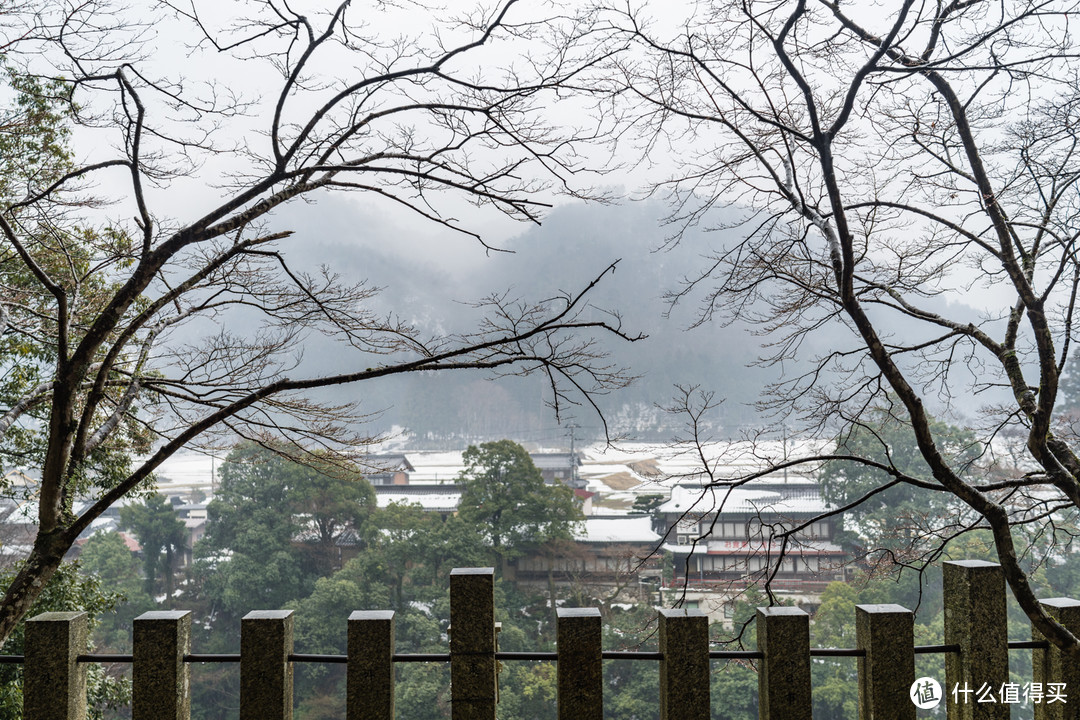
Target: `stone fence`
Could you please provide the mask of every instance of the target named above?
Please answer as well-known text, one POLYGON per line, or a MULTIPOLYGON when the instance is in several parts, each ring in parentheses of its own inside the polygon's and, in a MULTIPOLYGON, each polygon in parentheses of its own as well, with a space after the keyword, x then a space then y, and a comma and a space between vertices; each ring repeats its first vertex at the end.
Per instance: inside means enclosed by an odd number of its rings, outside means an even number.
MULTIPOLYGON (((86 713, 86 663, 109 660, 133 662, 133 720, 188 720, 190 710, 189 669, 191 662, 232 661, 240 663, 240 720, 284 720, 292 717, 294 662, 338 662, 347 664, 347 719, 352 720, 392 720, 394 716, 394 662, 450 662, 453 720, 492 720, 497 714, 498 670, 500 660, 556 661, 559 720, 600 720, 603 716, 603 659, 627 658, 659 661, 661 719, 706 720, 710 717, 710 659, 753 658, 758 667, 760 718, 768 720, 808 720, 811 716, 811 655, 857 656, 860 718, 915 719, 917 710, 910 696, 916 652, 946 653, 944 697, 949 719, 1009 719, 1009 704, 982 704, 964 696, 956 699, 948 688, 990 686, 996 689, 1009 681, 1004 578, 999 565, 976 560, 944 564, 945 646, 915 647, 912 612, 898 605, 857 605, 857 649, 810 649, 810 616, 796 607, 770 607, 757 610, 758 651, 710 651, 706 616, 695 610, 659 610, 659 653, 604 652, 601 647, 601 616, 596 608, 557 610, 557 653, 510 653, 497 650, 492 568, 454 569, 450 578, 451 628, 448 654, 404 655, 395 653, 393 611, 360 611, 348 617, 348 656, 318 656, 293 653, 291 611, 255 611, 242 618, 240 655, 213 656, 190 653, 190 612, 148 612, 135 620, 133 653, 129 656, 86 655, 87 625, 84 613, 45 613, 28 621, 26 632, 24 720, 84 720, 86 713)), ((1045 642, 1036 631, 1031 642, 1012 643, 1010 647, 1032 649, 1033 682, 1077 692, 1065 702, 1034 704, 1036 720, 1080 718, 1080 664, 1045 642)), ((1080 633, 1080 602, 1067 599, 1044 600, 1048 612, 1074 633, 1080 633)))

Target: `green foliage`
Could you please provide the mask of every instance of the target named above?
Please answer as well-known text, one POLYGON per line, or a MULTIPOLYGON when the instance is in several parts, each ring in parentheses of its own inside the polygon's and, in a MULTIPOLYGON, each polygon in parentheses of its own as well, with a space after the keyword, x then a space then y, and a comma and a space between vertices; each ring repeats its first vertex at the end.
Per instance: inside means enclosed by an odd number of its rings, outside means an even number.
POLYGON ((500 711, 505 702, 505 712, 507 716, 522 720, 552 720, 556 717, 557 669, 555 663, 519 661, 503 664, 503 671, 500 675, 500 711))
POLYGON ((328 575, 339 567, 342 544, 363 549, 375 531, 369 520, 375 504, 374 493, 369 484, 357 475, 343 475, 338 468, 305 466, 285 459, 270 450, 254 444, 243 444, 232 450, 221 470, 221 486, 208 508, 207 533, 197 549, 198 560, 196 570, 203 594, 235 620, 252 608, 280 607, 311 592, 317 577, 328 575))
POLYGON ((116 652, 128 652, 132 646, 132 624, 135 617, 145 612, 157 609, 157 605, 146 591, 140 573, 140 560, 130 551, 118 532, 97 533, 86 541, 79 558, 80 566, 86 575, 96 578, 101 584, 117 594, 120 600, 111 611, 102 613, 94 636, 97 646, 116 652))
MULTIPOLYGON (((857 718, 858 697, 857 668, 852 658, 828 658, 812 664, 812 692, 815 717, 841 718, 857 718)), ((816 647, 850 648, 855 646, 855 607, 859 602, 859 592, 853 585, 835 581, 827 586, 821 597, 821 604, 815 615, 812 633, 812 645, 816 647)))
POLYGON ((450 717, 449 668, 438 664, 418 663, 411 663, 397 668, 396 705, 399 717, 420 720, 444 720, 450 717))
POLYGON ((1059 379, 1058 390, 1058 406, 1061 411, 1074 415, 1080 410, 1080 352, 1073 352, 1063 367, 1063 371, 1059 379))
POLYGON ((632 506, 632 512, 651 515, 656 509, 666 501, 665 496, 660 494, 650 494, 646 495, 637 495, 632 506))
MULTIPOLYGON (((657 668, 654 664, 641 661, 619 660, 606 662, 604 669, 605 695, 604 717, 611 720, 626 718, 634 720, 654 720, 659 717, 659 679, 657 668)), ((636 606, 627 610, 616 608, 607 613, 604 619, 604 647, 619 650, 657 651, 657 644, 655 612, 650 608, 636 606)))
POLYGON ((407 586, 427 586, 434 589, 446 587, 450 570, 454 567, 468 567, 483 564, 482 539, 477 529, 454 514, 444 518, 437 514, 426 512, 418 504, 392 503, 375 515, 374 521, 380 530, 367 555, 377 561, 394 591, 391 608, 402 609, 407 599, 407 586))
MULTIPOLYGON (((6 103, 0 106, 0 206, 6 209, 6 219, 21 231, 37 265, 68 292, 69 342, 72 346, 103 306, 106 294, 115 288, 108 274, 95 270, 94 250, 104 247, 122 251, 131 247, 131 238, 113 227, 94 228, 71 221, 71 204, 35 205, 31 208, 7 209, 9 205, 49 186, 74 168, 68 147, 72 106, 66 96, 70 87, 61 79, 47 79, 20 71, 5 62, 0 53, 0 71, 6 103)), ((15 251, 5 243, 6 250, 0 257, 0 275, 3 279, 4 321, 0 326, 0 405, 9 409, 37 389, 39 401, 31 403, 21 421, 0 435, 0 471, 16 467, 42 467, 50 403, 41 401, 40 384, 52 379, 56 366, 56 301, 52 292, 46 292, 15 251)), ((130 453, 147 451, 152 437, 145 425, 125 416, 106 440, 97 446, 79 467, 72 468, 67 492, 69 496, 112 486, 130 470, 130 453)), ((112 410, 102 412, 98 427, 112 410)))
POLYGON ((741 720, 758 717, 758 676, 756 671, 746 663, 731 661, 719 669, 714 667, 711 677, 711 720, 741 720))
POLYGON ((1071 552, 1061 557, 1044 571, 1044 577, 1052 589, 1053 597, 1080 597, 1080 554, 1071 552))
POLYGON ((461 477, 464 487, 459 505, 459 517, 479 529, 498 560, 502 561, 514 558, 551 540, 571 538, 575 524, 584 518, 571 488, 559 483, 547 485, 525 449, 509 439, 469 447, 463 455, 466 468, 461 477))
MULTIPOLYGON (((44 612, 86 612, 91 632, 95 629, 103 615, 112 611, 120 599, 119 594, 103 589, 101 578, 80 573, 78 564, 65 563, 60 566, 26 615, 28 619, 44 612)), ((101 720, 109 715, 110 711, 130 703, 130 684, 126 679, 107 676, 100 664, 91 664, 88 669, 87 690, 91 720, 101 720)), ((4 664, 0 666, 0 720, 19 720, 22 716, 22 665, 4 664)), ((0 649, 0 654, 23 654, 25 638, 25 621, 19 623, 12 635, 0 649)), ((0 588, 7 588, 18 570, 14 569, 0 575, 0 588)))
POLYGON ((34 188, 40 187, 54 181, 70 169, 70 156, 67 147, 70 131, 68 125, 70 106, 58 99, 64 90, 61 81, 50 81, 16 71, 13 67, 6 65, 0 55, 0 71, 5 77, 8 88, 15 94, 14 103, 0 110, 0 199, 7 201, 19 199, 34 188))
POLYGON ((340 567, 337 553, 340 541, 346 541, 355 546, 364 547, 370 542, 374 529, 369 521, 376 504, 375 494, 371 485, 356 472, 345 472, 340 468, 328 465, 320 467, 284 462, 277 471, 285 476, 288 507, 308 550, 308 557, 313 560, 319 574, 327 574, 340 567))
MULTIPOLYGON (((845 528, 837 533, 836 541, 849 552, 860 553, 884 550, 903 558, 918 552, 929 538, 929 529, 952 511, 951 495, 901 483, 866 499, 845 515, 845 528)), ((837 441, 837 454, 860 456, 890 466, 904 475, 931 483, 935 482, 918 448, 913 430, 909 424, 882 410, 871 412, 864 424, 855 425, 837 441)), ((832 505, 843 506, 894 480, 892 476, 882 470, 851 461, 834 461, 825 466, 820 476, 822 495, 832 505)), ((938 441, 938 448, 960 472, 978 455, 979 449, 972 432, 932 421, 932 429, 938 441)))
POLYGON ((155 494, 146 497, 142 503, 127 505, 120 509, 121 526, 134 532, 142 548, 144 560, 145 593, 152 594, 160 591, 164 592, 167 604, 171 604, 173 595, 176 559, 182 551, 185 538, 185 525, 177 516, 171 504, 163 495, 155 494), (161 582, 157 582, 160 574, 161 582))

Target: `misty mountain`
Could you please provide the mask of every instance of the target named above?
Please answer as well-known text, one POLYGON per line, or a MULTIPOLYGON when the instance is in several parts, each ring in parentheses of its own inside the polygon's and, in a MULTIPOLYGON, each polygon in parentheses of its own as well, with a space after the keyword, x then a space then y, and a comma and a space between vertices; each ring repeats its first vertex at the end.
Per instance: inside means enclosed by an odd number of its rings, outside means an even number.
MULTIPOLYGON (((701 234, 664 251, 663 205, 657 202, 607 206, 556 207, 541 225, 499 243, 500 251, 483 253, 482 245, 465 249, 473 256, 462 263, 460 238, 424 253, 408 254, 405 240, 386 227, 377 239, 369 224, 357 223, 348 199, 321 200, 314 218, 280 216, 281 225, 297 227, 304 258, 319 258, 345 277, 366 279, 383 289, 374 302, 380 314, 393 314, 427 332, 466 331, 477 326, 482 316, 471 304, 493 294, 527 301, 580 292, 616 261, 617 265, 589 295, 589 314, 597 319, 619 317, 627 334, 648 336, 632 344, 609 337, 601 339, 613 362, 639 378, 631 387, 597 399, 609 423, 620 430, 667 438, 682 421, 666 417, 656 406, 670 401, 674 384, 701 385, 728 399, 716 417, 732 435, 740 425, 758 421, 750 405, 772 373, 747 366, 758 357, 758 346, 745 327, 687 329, 695 320, 692 307, 670 306, 663 296, 700 265, 701 234)), ((381 411, 379 422, 384 428, 399 425, 436 444, 439 438, 476 440, 507 435, 532 442, 564 442, 565 428, 559 427, 550 408, 551 393, 541 378, 489 378, 479 373, 447 372, 396 378, 332 392, 336 400, 355 392, 370 411, 381 411)), ((347 371, 336 362, 343 354, 320 349, 327 340, 312 336, 306 344, 305 371, 314 373, 347 371)), ((598 416, 588 408, 570 408, 564 421, 579 424, 578 437, 596 438, 602 430, 598 416)), ((303 207, 299 214, 308 215, 313 208, 303 207)))
MULTIPOLYGON (((727 437, 770 424, 753 406, 765 384, 799 373, 806 363, 754 366, 766 352, 749 323, 695 325, 701 291, 674 305, 664 298, 705 267, 704 254, 724 241, 721 234, 691 229, 678 244, 667 243, 666 206, 658 201, 605 205, 574 205, 554 208, 541 225, 496 243, 499 251, 487 251, 477 240, 419 223, 411 224, 376 212, 345 195, 282 210, 274 224, 296 232, 282 247, 293 266, 313 273, 323 264, 350 281, 365 279, 382 290, 369 303, 378 314, 404 320, 430 335, 476 329, 483 316, 472 304, 492 294, 529 301, 579 292, 617 261, 589 296, 589 315, 598 319, 619 318, 627 334, 648 336, 632 344, 608 336, 601 340, 612 361, 638 378, 630 387, 596 399, 612 431, 647 439, 669 439, 682 425, 684 419, 665 415, 657 406, 668 404, 677 385, 697 385, 726 400, 713 416, 715 434, 727 437)), ((566 408, 561 427, 550 408, 551 392, 540 377, 493 379, 479 372, 450 371, 399 377, 322 391, 325 398, 362 401, 376 431, 407 427, 418 445, 459 448, 463 443, 506 437, 543 444, 565 444, 570 422, 580 440, 601 437, 601 419, 589 407, 566 408)), ((332 339, 313 333, 304 342, 303 374, 344 372, 380 362, 338 349, 332 339)), ((806 359, 852 343, 851 331, 838 323, 814 334, 800 349, 806 359)), ((236 315, 227 322, 240 327, 251 319, 236 315)), ((896 334, 909 331, 900 324, 889 329, 896 334)))

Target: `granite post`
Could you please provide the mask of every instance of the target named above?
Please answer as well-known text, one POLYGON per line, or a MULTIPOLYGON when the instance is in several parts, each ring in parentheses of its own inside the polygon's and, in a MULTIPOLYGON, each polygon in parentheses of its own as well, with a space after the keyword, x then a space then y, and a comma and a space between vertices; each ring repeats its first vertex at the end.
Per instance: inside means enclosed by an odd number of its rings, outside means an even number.
POLYGON ((1010 720, 1010 704, 1000 702, 998 695, 1003 684, 1009 682, 1005 586, 1004 574, 999 564, 983 561, 969 560, 943 563, 944 615, 945 644, 960 645, 960 653, 946 653, 946 683, 943 689, 947 702, 947 715, 950 720, 1010 720), (980 697, 988 698, 991 692, 996 702, 978 702, 980 697))
POLYGON ((793 607, 765 607, 757 609, 757 647, 764 655, 759 666, 759 720, 811 720, 811 676, 809 634, 809 615, 803 610, 793 607))
POLYGON ((660 665, 660 720, 707 720, 711 717, 710 704, 710 675, 708 617, 698 610, 661 609, 659 613, 659 649, 663 656, 660 665))
POLYGON ((241 667, 240 720, 291 720, 293 716, 293 665, 288 659, 293 650, 293 611, 251 611, 241 619, 241 667))
MULTIPOLYGON (((1047 649, 1034 649, 1032 658, 1033 664, 1033 683, 1040 683, 1043 691, 1043 702, 1033 704, 1034 720, 1080 720, 1080 663, 1072 659, 1053 644, 1047 649), (1050 684, 1062 684, 1064 702, 1048 702, 1050 695, 1050 684)), ((1080 636, 1080 601, 1067 598, 1054 598, 1040 601, 1049 616, 1057 621, 1076 636, 1080 636)), ((1032 640, 1046 640, 1040 631, 1032 627, 1032 640)))
POLYGON ((909 692, 915 680, 914 649, 914 614, 906 608, 894 604, 856 605, 856 642, 859 649, 865 650, 865 656, 858 659, 859 690, 859 719, 864 720, 916 720, 916 707, 910 699, 909 692))
POLYGON ((557 608, 557 716, 559 720, 603 720, 603 684, 600 611, 596 608, 557 608))
POLYGON ((450 641, 451 663, 451 720, 494 720, 497 699, 495 650, 494 589, 494 568, 456 568, 451 571, 450 584, 451 622, 450 641))
POLYGON ((187 720, 190 716, 190 672, 184 658, 190 651, 192 617, 190 611, 151 611, 138 616, 133 623, 132 718, 136 720, 187 720))
POLYGON ((87 710, 86 687, 86 666, 77 663, 77 656, 86 652, 88 633, 88 621, 86 612, 45 612, 26 621, 25 630, 23 720, 85 720, 87 710))
POLYGON ((348 662, 346 694, 347 698, 346 720, 394 720, 394 676, 393 658, 395 647, 395 613, 391 611, 356 611, 351 614, 348 621, 348 662))

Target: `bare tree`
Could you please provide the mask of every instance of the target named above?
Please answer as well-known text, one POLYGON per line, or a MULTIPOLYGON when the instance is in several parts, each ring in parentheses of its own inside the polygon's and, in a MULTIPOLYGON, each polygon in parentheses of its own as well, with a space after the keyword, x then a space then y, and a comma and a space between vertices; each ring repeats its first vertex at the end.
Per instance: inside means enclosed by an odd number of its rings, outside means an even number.
MULTIPOLYGON (((1080 508, 1080 468, 1075 433, 1059 410, 1059 378, 1072 346, 1080 271, 1078 256, 1080 102, 1073 2, 1040 1, 900 3, 888 8, 822 0, 698 2, 680 28, 622 5, 605 8, 607 28, 588 37, 630 44, 594 85, 633 103, 629 118, 644 140, 646 156, 658 161, 663 143, 680 149, 678 170, 654 187, 674 198, 673 235, 701 221, 723 230, 702 271, 671 297, 674 302, 700 298, 700 322, 752 319, 760 323, 778 364, 807 356, 808 338, 830 330, 849 341, 816 356, 809 371, 783 377, 765 400, 794 426, 841 435, 855 426, 873 432, 870 410, 911 426, 927 475, 907 473, 884 452, 878 461, 859 454, 846 459, 880 469, 889 480, 950 497, 959 509, 933 531, 938 547, 966 528, 989 528, 1012 593, 1040 631, 1079 657, 1077 639, 1044 614, 1031 588, 1023 560, 1026 528, 1055 535, 1054 517, 1080 508), (984 398, 977 424, 980 457, 950 448, 930 417, 974 396, 984 398), (1007 449, 1023 451, 1019 464, 998 462, 1007 449)), ((721 487, 748 479, 715 477, 721 487)), ((827 455, 787 461, 820 463, 827 455)))
MULTIPOLYGON (((597 131, 555 130, 539 113, 583 67, 566 54, 541 53, 560 28, 509 0, 492 13, 440 20, 430 33, 405 36, 378 27, 390 3, 373 15, 345 3, 325 13, 302 15, 277 0, 246 3, 235 18, 211 3, 162 3, 144 16, 104 0, 73 4, 8 4, 0 7, 1 36, 20 99, 0 125, 7 152, 0 187, 0 372, 0 457, 5 465, 36 466, 41 472, 38 529, 32 552, 0 603, 0 642, 6 639, 80 533, 117 500, 153 481, 153 471, 179 448, 218 432, 292 449, 293 454, 337 452, 343 458, 364 439, 355 405, 313 402, 307 391, 412 372, 463 369, 546 375, 556 409, 625 383, 625 376, 592 345, 596 333, 626 337, 615 316, 590 314, 584 297, 592 286, 535 302, 496 295, 478 303, 484 319, 473 333, 436 337, 367 308, 375 288, 324 272, 304 274, 289 266, 288 231, 274 226, 273 209, 317 192, 361 191, 411 209, 433 222, 471 235, 439 198, 443 192, 521 220, 536 221, 549 190, 579 194, 577 146, 597 131), (332 336, 355 369, 330 376, 306 377, 296 355, 308 333, 332 336), (225 327, 195 346, 169 342, 176 327, 202 319, 227 324, 235 308, 245 311, 245 328, 225 327), (73 513, 75 497, 90 497, 89 509, 73 513)), ((415 28, 426 8, 406 2, 415 28)))

